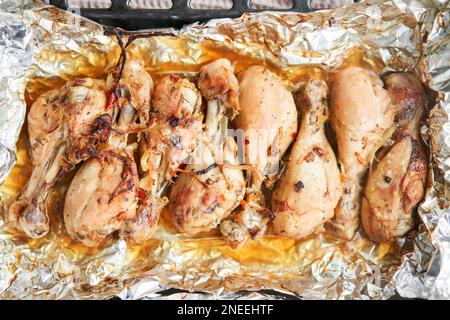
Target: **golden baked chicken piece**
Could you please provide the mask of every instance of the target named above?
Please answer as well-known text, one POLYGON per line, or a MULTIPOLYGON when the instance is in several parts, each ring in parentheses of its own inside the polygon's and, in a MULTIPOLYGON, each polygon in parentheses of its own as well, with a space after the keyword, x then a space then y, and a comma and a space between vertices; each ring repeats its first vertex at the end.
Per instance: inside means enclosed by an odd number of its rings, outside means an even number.
POLYGON ((280 159, 294 139, 297 131, 297 111, 292 95, 284 85, 282 81, 266 68, 262 66, 252 66, 238 75, 240 90, 239 100, 241 109, 236 119, 236 128, 243 131, 245 144, 245 164, 249 167, 247 178, 249 185, 245 201, 242 204, 243 208, 231 218, 221 222, 220 230, 228 244, 232 247, 242 246, 250 237, 254 238, 264 233, 271 216, 271 211, 265 208, 264 197, 261 191, 263 180, 269 187, 277 175, 280 159))
POLYGON ((151 125, 141 133, 140 156, 140 166, 144 175, 140 182, 140 202, 137 215, 131 219, 125 222, 120 232, 121 236, 134 244, 138 244, 150 238, 156 230, 162 208, 167 204, 168 200, 163 194, 167 186, 178 173, 181 165, 188 160, 196 145, 202 130, 201 95, 193 83, 176 75, 168 75, 159 80, 155 88, 152 101, 154 111, 151 116, 151 125))
POLYGON ((73 239, 91 247, 97 246, 103 239, 120 228, 125 220, 133 218, 136 214, 139 179, 136 165, 133 156, 133 147, 127 143, 128 136, 127 132, 138 126, 145 127, 149 118, 150 102, 150 97, 153 86, 152 79, 146 71, 143 60, 136 59, 127 61, 124 66, 121 79, 117 82, 118 72, 111 73, 107 82, 114 95, 114 102, 112 106, 114 115, 114 128, 107 145, 96 152, 96 156, 90 159, 83 164, 71 182, 66 195, 64 207, 64 219, 67 232, 73 239))
POLYGON ((30 152, 33 166, 33 170, 29 181, 19 195, 10 206, 5 220, 18 230, 33 238, 39 238, 45 236, 49 230, 49 218, 47 212, 47 200, 56 184, 65 173, 70 170, 79 162, 86 159, 94 152, 99 142, 104 141, 109 133, 108 124, 111 120, 106 107, 107 100, 104 81, 85 78, 70 81, 60 88, 48 92, 40 96, 32 105, 27 118, 30 144, 30 152))
POLYGON ((424 197, 428 170, 426 153, 421 141, 420 130, 427 104, 427 99, 421 83, 412 73, 396 73, 388 76, 385 80, 388 91, 396 107, 396 121, 398 127, 394 135, 395 142, 392 146, 383 148, 380 153, 385 155, 380 160, 376 160, 370 172, 362 201, 362 223, 367 235, 375 242, 387 242, 402 236, 413 227, 413 212, 417 205, 424 197))
POLYGON ((124 220, 133 218, 136 214, 137 202, 136 196, 139 180, 136 165, 126 150, 121 152, 110 150, 101 152, 97 157, 90 159, 83 164, 73 179, 66 194, 64 209, 64 219, 67 232, 73 239, 82 243, 88 247, 97 247, 103 239, 120 228, 124 220))
POLYGON ((272 196, 272 209, 274 213, 273 228, 275 234, 296 238, 301 238, 309 235, 314 232, 334 216, 334 210, 342 194, 342 190, 339 171, 334 153, 325 135, 325 122, 328 118, 328 111, 327 100, 328 88, 326 82, 319 80, 310 80, 301 90, 296 99, 302 114, 301 126, 295 142, 292 149, 284 176, 278 182, 272 196))
POLYGON ((196 149, 191 163, 175 182, 170 195, 169 209, 174 223, 178 231, 183 233, 192 234, 213 229, 237 207, 245 195, 245 182, 242 170, 238 168, 237 149, 235 141, 232 137, 227 136, 227 116, 231 118, 239 111, 239 104, 238 100, 239 90, 238 82, 233 73, 233 69, 229 61, 225 59, 220 59, 201 67, 198 85, 207 102, 207 112, 205 130, 202 139, 196 149))
POLYGON ((337 73, 333 80, 331 91, 331 124, 336 134, 338 150, 338 158, 343 176, 343 195, 335 210, 335 217, 331 221, 326 223, 326 227, 338 237, 347 240, 352 239, 359 226, 359 218, 362 189, 361 185, 363 177, 377 150, 389 137, 392 133, 390 129, 393 128, 395 110, 387 91, 383 88, 383 84, 376 74, 371 71, 357 67, 349 67, 337 73))

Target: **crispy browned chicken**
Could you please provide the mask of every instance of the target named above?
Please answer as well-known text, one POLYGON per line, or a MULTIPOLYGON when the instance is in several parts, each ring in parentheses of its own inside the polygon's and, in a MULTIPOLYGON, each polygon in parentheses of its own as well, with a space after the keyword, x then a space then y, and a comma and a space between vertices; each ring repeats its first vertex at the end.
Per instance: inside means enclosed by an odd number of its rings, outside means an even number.
POLYGON ((414 75, 409 73, 396 73, 388 76, 385 81, 389 93, 396 107, 396 117, 397 129, 393 138, 395 142, 392 146, 382 148, 369 174, 368 181, 364 191, 361 210, 363 227, 370 239, 377 242, 386 242, 402 236, 413 227, 413 212, 417 205, 424 198, 428 170, 426 153, 421 141, 420 130, 426 108, 427 100, 422 85, 414 75))
POLYGON ((153 94, 153 112, 151 116, 152 120, 150 126, 140 134, 141 138, 140 151, 140 165, 143 172, 143 177, 140 182, 140 204, 136 216, 129 220, 123 225, 120 234, 133 244, 138 244, 150 238, 156 230, 162 208, 167 204, 168 200, 163 194, 169 184, 179 171, 179 167, 188 160, 196 145, 202 130, 201 95, 193 83, 176 75, 168 75, 158 81, 153 94))
POLYGON ((319 229, 323 224, 334 216, 334 210, 342 194, 342 189, 340 179, 340 174, 334 152, 327 140, 325 133, 325 122, 328 117, 327 99, 328 89, 326 82, 319 80, 310 80, 301 90, 297 97, 297 104, 300 108, 302 115, 301 125, 290 155, 288 164, 284 175, 278 182, 272 196, 272 209, 274 213, 273 227, 274 233, 295 238, 301 238, 309 235, 319 229))
POLYGON ((220 226, 220 230, 228 244, 232 247, 242 246, 250 237, 254 238, 264 233, 272 215, 265 205, 264 197, 261 191, 262 184, 264 180, 270 185, 278 173, 280 159, 294 139, 297 131, 297 111, 292 95, 284 85, 282 81, 266 68, 262 66, 252 66, 238 75, 240 90, 239 100, 241 110, 235 121, 237 129, 243 131, 245 146, 245 164, 250 168, 247 172, 247 179, 249 184, 245 201, 242 204, 242 208, 232 218, 224 220, 220 226))
POLYGON ((333 80, 331 91, 331 123, 336 135, 338 150, 338 158, 343 176, 343 194, 335 210, 335 217, 331 221, 326 223, 326 227, 338 237, 347 240, 352 239, 359 226, 359 218, 362 189, 361 185, 363 177, 373 158, 376 151, 391 135, 394 121, 394 107, 387 92, 383 87, 383 83, 376 74, 371 71, 357 67, 349 67, 337 73, 333 80))
POLYGON ((47 212, 47 200, 56 184, 65 173, 73 168, 77 163, 88 158, 94 152, 98 143, 105 140, 109 132, 108 125, 111 119, 106 108, 107 101, 104 81, 85 78, 67 82, 63 87, 48 92, 40 96, 32 105, 28 115, 28 125, 31 159, 34 167, 29 181, 15 201, 10 206, 5 220, 18 230, 33 238, 43 237, 49 231, 49 218, 47 212))
POLYGON ((114 90, 116 102, 113 106, 114 118, 114 127, 107 144, 97 151, 95 156, 83 164, 71 182, 66 195, 64 209, 64 220, 68 234, 74 239, 81 242, 87 246, 96 246, 106 237, 120 228, 127 219, 133 218, 136 214, 139 179, 136 165, 133 156, 133 146, 128 144, 128 136, 127 131, 138 126, 145 126, 149 118, 150 96, 153 85, 151 77, 145 70, 144 61, 135 59, 127 61, 124 67, 121 79, 115 85, 117 72, 112 73, 108 78, 109 90, 114 90))
POLYGON ((171 191, 169 208, 174 224, 179 232, 192 234, 213 229, 238 206, 245 193, 245 183, 242 171, 238 166, 236 143, 232 137, 227 136, 227 123, 228 117, 232 118, 239 111, 239 87, 230 62, 225 59, 220 59, 201 67, 198 85, 207 102, 207 112, 205 128, 200 142, 195 151, 194 157, 184 173, 177 179, 171 191))

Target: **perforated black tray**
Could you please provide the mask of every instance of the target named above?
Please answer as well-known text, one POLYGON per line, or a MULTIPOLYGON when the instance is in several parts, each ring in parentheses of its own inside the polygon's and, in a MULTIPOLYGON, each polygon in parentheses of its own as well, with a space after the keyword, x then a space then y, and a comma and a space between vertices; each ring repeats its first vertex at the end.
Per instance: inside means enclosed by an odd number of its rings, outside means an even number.
MULTIPOLYGON (((229 9, 192 9, 189 5, 189 0, 172 0, 173 6, 169 9, 139 9, 131 8, 128 4, 128 0, 111 0, 112 4, 110 8, 98 9, 83 8, 79 9, 81 15, 104 25, 122 28, 128 30, 133 30, 155 28, 170 27, 179 28, 183 26, 197 21, 202 22, 212 19, 221 18, 235 18, 240 16, 245 12, 261 12, 265 9, 252 9, 249 5, 247 0, 233 0, 233 6, 229 9)), ((286 11, 305 12, 314 11, 308 5, 309 0, 292 0, 293 6, 288 9, 275 11, 286 11)), ((65 10, 68 10, 68 0, 49 0, 50 4, 65 10)))

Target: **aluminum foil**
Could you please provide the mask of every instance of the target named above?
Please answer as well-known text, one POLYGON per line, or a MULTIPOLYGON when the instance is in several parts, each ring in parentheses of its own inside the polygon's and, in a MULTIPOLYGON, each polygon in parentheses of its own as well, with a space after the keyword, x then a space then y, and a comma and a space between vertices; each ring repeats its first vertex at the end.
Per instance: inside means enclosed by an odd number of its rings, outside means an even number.
MULTIPOLYGON (((233 62, 237 72, 255 63, 264 64, 282 78, 291 90, 306 77, 331 71, 346 65, 366 65, 381 73, 394 70, 415 72, 426 85, 438 95, 423 129, 423 136, 430 149, 430 177, 426 197, 419 209, 420 224, 404 238, 389 244, 374 244, 358 234, 352 242, 341 242, 318 236, 299 241, 275 236, 266 236, 238 250, 230 249, 214 232, 190 239, 177 235, 167 222, 165 213, 156 238, 142 246, 130 247, 122 240, 112 239, 102 248, 90 249, 75 243, 67 236, 62 225, 60 205, 55 201, 51 232, 43 239, 29 240, 15 234, 0 222, 0 299, 104 299, 116 296, 125 299, 217 299, 255 299, 282 298, 283 294, 308 299, 387 299, 397 292, 404 297, 450 299, 450 214, 449 210, 450 96, 450 13, 448 1, 399 1, 384 2, 370 1, 344 8, 307 14, 266 12, 245 15, 237 19, 213 20, 205 24, 195 24, 179 30, 150 30, 139 32, 147 36, 136 40, 129 48, 128 54, 144 58, 149 72, 155 77, 175 72, 188 76, 195 75, 200 64, 224 56, 233 62), (167 288, 177 288, 181 291, 167 292, 167 288)), ((15 0, 0 2, 0 178, 8 177, 0 189, 3 210, 27 180, 30 170, 26 146, 26 130, 19 136, 26 108, 40 94, 78 76, 101 77, 113 68, 120 53, 115 37, 106 34, 101 26, 46 5, 15 0)))

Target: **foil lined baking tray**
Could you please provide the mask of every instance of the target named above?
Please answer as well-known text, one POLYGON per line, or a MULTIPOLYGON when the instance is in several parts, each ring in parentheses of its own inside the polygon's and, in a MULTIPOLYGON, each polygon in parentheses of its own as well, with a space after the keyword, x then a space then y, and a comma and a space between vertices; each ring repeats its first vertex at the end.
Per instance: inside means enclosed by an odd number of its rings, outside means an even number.
MULTIPOLYGON (((431 174, 426 198, 419 208, 420 225, 404 238, 393 243, 376 245, 358 234, 351 242, 340 242, 316 236, 301 241, 272 236, 253 241, 241 249, 231 250, 214 232, 197 238, 187 238, 176 234, 164 218, 156 238, 143 246, 130 247, 122 240, 113 239, 103 248, 89 249, 72 241, 65 233, 57 200, 54 206, 52 230, 45 239, 29 240, 13 233, 0 221, 0 297, 4 299, 24 298, 41 299, 109 298, 115 296, 126 299, 153 298, 167 298, 161 292, 170 287, 184 289, 190 293, 176 293, 168 298, 270 298, 276 297, 261 290, 269 289, 307 299, 387 299, 396 291, 403 297, 450 298, 450 215, 448 205, 450 130, 448 115, 450 111, 450 44, 449 29, 450 13, 448 1, 370 1, 339 9, 305 14, 269 12, 246 14, 236 19, 222 19, 184 27, 180 30, 170 29, 141 31, 147 36, 135 40, 129 48, 129 55, 143 57, 150 73, 155 77, 174 72, 187 76, 195 75, 200 65, 220 57, 226 57, 234 63, 237 72, 253 64, 264 64, 278 75, 291 90, 304 78, 351 65, 363 65, 382 73, 389 71, 413 71, 438 97, 421 132, 430 149, 431 174)), ((114 36, 108 35, 100 25, 44 4, 11 0, 0 3, 0 106, 2 110, 0 114, 0 176, 5 180, 0 191, 3 210, 26 181, 30 171, 26 147, 26 127, 21 131, 27 106, 40 94, 78 76, 102 77, 113 68, 120 54, 120 49, 114 36)))

